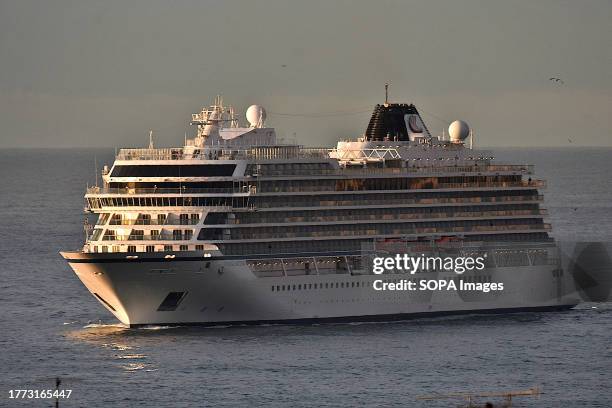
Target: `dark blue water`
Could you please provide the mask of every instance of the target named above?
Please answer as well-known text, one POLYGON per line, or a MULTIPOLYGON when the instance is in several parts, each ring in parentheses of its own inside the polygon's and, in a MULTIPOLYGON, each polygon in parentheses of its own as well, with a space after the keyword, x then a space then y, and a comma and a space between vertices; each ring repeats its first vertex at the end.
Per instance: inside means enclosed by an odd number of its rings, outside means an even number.
MULTIPOLYGON (((50 400, 8 400, 8 389, 52 389, 56 375, 63 379, 62 386, 73 390, 70 399, 61 401, 60 406, 74 407, 157 406, 391 406, 456 407, 461 400, 417 401, 416 396, 438 393, 504 391, 540 386, 544 392, 539 399, 515 399, 515 406, 562 407, 587 406, 612 407, 612 304, 585 304, 570 312, 426 319, 401 323, 379 324, 218 328, 172 328, 124 329, 89 294, 58 255, 58 250, 78 248, 82 243, 82 197, 86 184, 94 181, 94 156, 100 164, 112 162, 112 150, 0 150, 0 406, 53 406, 50 400)), ((568 149, 564 150, 505 150, 496 152, 502 162, 535 163, 537 173, 548 179, 547 204, 556 237, 569 240, 612 240, 612 149, 568 149)))

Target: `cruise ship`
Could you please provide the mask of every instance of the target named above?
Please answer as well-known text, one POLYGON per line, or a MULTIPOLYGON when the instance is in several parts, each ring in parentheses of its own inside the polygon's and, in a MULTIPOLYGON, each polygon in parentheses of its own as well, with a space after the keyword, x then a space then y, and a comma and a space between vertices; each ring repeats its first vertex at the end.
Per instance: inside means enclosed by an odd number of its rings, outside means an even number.
POLYGON ((497 163, 491 152, 473 147, 474 134, 464 121, 454 121, 443 135, 433 135, 414 104, 384 102, 375 106, 365 133, 355 139, 339 141, 335 148, 313 148, 278 140, 274 128, 267 126, 265 108, 254 104, 246 110, 248 125, 241 128, 234 110, 217 97, 214 104, 191 116, 195 135, 178 148, 155 148, 152 138, 147 148, 119 149, 113 164, 102 169, 103 185, 88 188, 85 197, 86 213, 98 219, 86 224, 86 240, 82 249, 61 254, 96 300, 128 327, 157 324, 187 324, 210 325, 404 320, 412 317, 464 313, 481 313, 568 309, 580 302, 568 282, 543 204, 544 181, 536 178, 532 165, 497 163), (372 271, 372 256, 382 253, 485 255, 486 269, 463 273, 433 269, 412 274, 394 269, 379 275, 372 271), (503 283, 504 291, 427 290, 423 291, 375 290, 375 283, 432 280, 503 283))

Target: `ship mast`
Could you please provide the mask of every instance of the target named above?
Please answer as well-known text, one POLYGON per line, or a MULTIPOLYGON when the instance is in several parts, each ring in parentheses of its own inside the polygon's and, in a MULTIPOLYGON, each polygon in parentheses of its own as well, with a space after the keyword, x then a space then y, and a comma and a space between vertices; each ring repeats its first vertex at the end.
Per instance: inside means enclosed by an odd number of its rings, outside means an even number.
POLYGON ((223 100, 221 96, 217 94, 214 104, 208 108, 204 108, 198 113, 192 114, 191 125, 197 126, 197 135, 194 141, 194 145, 197 146, 202 147, 205 141, 209 138, 213 141, 219 137, 219 130, 223 125, 224 122, 230 122, 230 127, 237 127, 237 120, 235 117, 234 110, 231 106, 226 108, 223 104, 223 100))
POLYGON ((388 106, 388 91, 389 83, 387 83, 389 82, 385 83, 385 106, 388 106))

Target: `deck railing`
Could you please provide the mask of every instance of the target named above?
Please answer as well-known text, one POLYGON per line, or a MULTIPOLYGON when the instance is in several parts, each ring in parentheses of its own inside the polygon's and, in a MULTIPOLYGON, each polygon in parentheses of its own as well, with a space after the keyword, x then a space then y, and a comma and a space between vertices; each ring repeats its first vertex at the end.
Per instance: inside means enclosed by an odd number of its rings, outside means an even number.
POLYGON ((166 234, 152 235, 142 235, 132 234, 130 235, 105 235, 102 237, 102 241, 178 241, 191 240, 194 236, 185 234, 179 235, 170 235, 166 234))
MULTIPOLYGON (((304 207, 321 206, 331 207, 346 206, 373 205, 399 205, 403 204, 410 205, 414 204, 421 205, 458 204, 476 204, 485 203, 528 202, 540 202, 544 199, 543 195, 539 194, 538 195, 520 196, 481 197, 465 197, 443 198, 404 199, 391 199, 387 198, 379 199, 371 199, 365 204, 360 201, 348 200, 320 200, 314 203, 310 203, 306 205, 299 205, 304 207)), ((285 201, 283 202, 273 202, 259 203, 257 208, 272 208, 295 207, 295 203, 285 201)))
POLYGON ((115 220, 111 219, 108 225, 120 225, 125 226, 142 225, 165 226, 188 225, 195 225, 199 223, 199 219, 179 219, 175 218, 171 219, 167 218, 165 220, 151 219, 125 220, 115 220))
POLYGON ((467 233, 474 232, 503 232, 540 230, 545 231, 551 231, 551 226, 547 223, 542 224, 536 224, 489 226, 458 227, 438 228, 434 227, 428 228, 407 228, 390 231, 381 232, 374 228, 365 229, 354 231, 341 230, 337 231, 312 231, 308 233, 296 232, 262 233, 249 233, 241 230, 232 236, 232 240, 244 240, 248 239, 257 240, 262 240, 286 238, 302 238, 363 236, 394 235, 436 234, 442 235, 467 233))
POLYGON ((433 181, 414 185, 410 188, 398 189, 368 189, 357 187, 348 186, 347 189, 341 190, 337 189, 332 180, 327 180, 327 185, 309 185, 305 186, 295 185, 284 186, 276 185, 268 185, 262 184, 256 193, 266 193, 269 195, 273 193, 296 193, 303 192, 327 194, 338 192, 381 192, 389 192, 393 191, 400 192, 408 192, 418 190, 429 190, 434 191, 444 189, 470 189, 491 188, 495 189, 514 188, 521 188, 525 187, 532 188, 544 188, 547 183, 543 180, 518 181, 504 182, 458 183, 437 183, 433 181))
POLYGON ((131 149, 120 149, 116 156, 116 160, 183 160, 188 159, 211 160, 265 159, 315 158, 329 158, 329 153, 331 149, 325 148, 309 148, 298 145, 289 145, 255 146, 244 149, 226 147, 222 146, 215 146, 196 148, 190 151, 186 152, 181 148, 131 149))
POLYGON ((106 194, 121 195, 148 194, 225 194, 248 193, 249 191, 247 186, 243 186, 243 188, 126 188, 117 188, 91 187, 87 188, 87 194, 90 195, 106 194))
POLYGON ((484 173, 495 173, 508 172, 524 174, 533 174, 533 165, 488 165, 484 166, 425 166, 400 168, 388 167, 383 168, 377 167, 367 167, 363 168, 351 167, 336 169, 320 168, 322 169, 297 169, 273 170, 262 167, 255 169, 253 176, 266 177, 300 176, 309 175, 315 176, 324 175, 344 175, 348 174, 352 175, 387 174, 429 174, 452 173, 470 173, 470 175, 484 173))
POLYGON ((248 225, 254 227, 261 223, 269 224, 302 223, 337 222, 348 221, 356 222, 369 221, 379 221, 420 220, 432 220, 446 218, 450 219, 459 218, 517 217, 544 216, 549 215, 546 209, 537 209, 535 210, 514 210, 492 211, 467 211, 445 212, 421 213, 391 213, 383 215, 377 214, 364 215, 360 216, 354 215, 325 216, 311 215, 287 217, 281 217, 271 212, 267 217, 264 212, 252 218, 257 221, 252 223, 250 217, 241 222, 237 219, 235 225, 248 225))

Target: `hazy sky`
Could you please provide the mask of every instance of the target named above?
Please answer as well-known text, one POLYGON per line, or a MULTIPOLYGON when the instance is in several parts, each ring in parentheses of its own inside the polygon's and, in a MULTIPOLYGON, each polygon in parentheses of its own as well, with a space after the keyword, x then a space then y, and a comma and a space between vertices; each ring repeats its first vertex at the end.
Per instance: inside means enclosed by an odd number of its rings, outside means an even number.
POLYGON ((446 120, 465 119, 474 129, 478 144, 490 146, 537 146, 612 145, 612 1, 463 1, 311 1, 151 1, 62 1, 0 0, 0 147, 50 147, 145 146, 151 128, 159 145, 180 145, 192 113, 209 104, 218 92, 241 113, 252 103, 263 104, 269 112, 267 124, 276 127, 279 134, 307 145, 332 145, 336 139, 361 136, 371 113, 313 118, 278 116, 273 113, 314 113, 369 110, 384 99, 384 83, 389 80, 391 101, 416 103, 435 135, 441 132, 446 120), (551 75, 564 79, 565 86, 547 80, 551 75))

